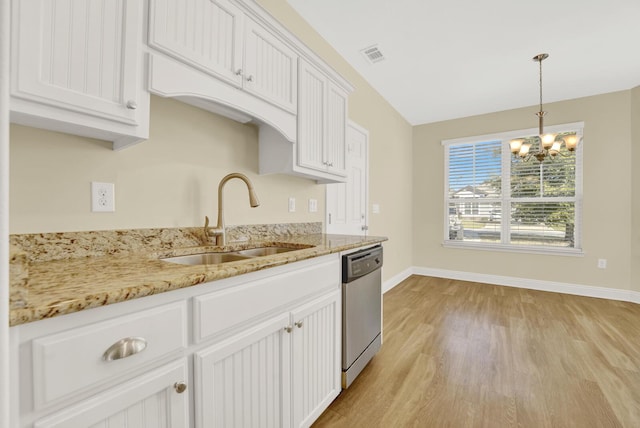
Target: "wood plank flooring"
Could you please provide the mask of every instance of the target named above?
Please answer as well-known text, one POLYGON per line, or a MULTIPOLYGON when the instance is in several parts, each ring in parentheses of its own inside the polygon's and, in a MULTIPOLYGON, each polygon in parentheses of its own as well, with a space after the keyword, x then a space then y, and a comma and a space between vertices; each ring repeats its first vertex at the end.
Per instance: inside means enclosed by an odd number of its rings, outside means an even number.
POLYGON ((630 303, 429 277, 413 276, 384 295, 384 343, 382 348, 348 390, 342 392, 313 427, 586 427, 640 427, 640 305, 630 303))

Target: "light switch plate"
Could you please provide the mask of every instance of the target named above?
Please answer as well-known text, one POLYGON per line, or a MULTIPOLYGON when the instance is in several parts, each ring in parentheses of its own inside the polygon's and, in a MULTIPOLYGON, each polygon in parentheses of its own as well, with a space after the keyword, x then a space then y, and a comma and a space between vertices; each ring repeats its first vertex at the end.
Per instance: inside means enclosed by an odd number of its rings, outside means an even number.
POLYGON ((289 197, 288 204, 288 211, 291 212, 295 212, 296 208, 296 202, 295 197, 289 197))
POLYGON ((318 211, 318 203, 317 199, 309 199, 309 212, 313 213, 318 211))

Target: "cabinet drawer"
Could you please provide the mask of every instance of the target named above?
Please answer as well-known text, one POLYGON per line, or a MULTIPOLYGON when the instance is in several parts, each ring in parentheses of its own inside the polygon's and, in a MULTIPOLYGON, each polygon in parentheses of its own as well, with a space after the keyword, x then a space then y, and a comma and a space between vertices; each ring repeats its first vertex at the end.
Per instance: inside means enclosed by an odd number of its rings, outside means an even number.
POLYGON ((187 347, 187 311, 186 302, 178 302, 131 315, 101 322, 41 338, 33 340, 34 399, 36 408, 55 400, 120 375, 136 368, 142 368, 149 363, 164 356, 177 352, 187 347), (120 347, 110 348, 115 350, 110 361, 105 359, 105 351, 121 340, 136 337, 136 343, 145 345, 142 350, 130 352, 132 340, 120 347))
POLYGON ((338 257, 328 256, 321 262, 306 266, 302 268, 262 279, 249 282, 223 290, 194 298, 194 334, 196 342, 208 339, 251 321, 262 318, 267 314, 309 296, 316 295, 325 290, 340 287, 340 265, 338 257))

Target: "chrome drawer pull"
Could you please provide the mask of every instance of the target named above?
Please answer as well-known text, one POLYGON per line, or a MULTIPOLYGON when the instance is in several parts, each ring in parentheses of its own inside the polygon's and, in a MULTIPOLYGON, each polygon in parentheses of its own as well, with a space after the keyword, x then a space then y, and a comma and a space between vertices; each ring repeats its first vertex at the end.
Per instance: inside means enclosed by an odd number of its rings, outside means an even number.
POLYGON ((102 357, 104 361, 111 361, 126 358, 142 351, 147 347, 147 342, 144 338, 138 337, 130 337, 119 340, 112 345, 104 352, 102 357))

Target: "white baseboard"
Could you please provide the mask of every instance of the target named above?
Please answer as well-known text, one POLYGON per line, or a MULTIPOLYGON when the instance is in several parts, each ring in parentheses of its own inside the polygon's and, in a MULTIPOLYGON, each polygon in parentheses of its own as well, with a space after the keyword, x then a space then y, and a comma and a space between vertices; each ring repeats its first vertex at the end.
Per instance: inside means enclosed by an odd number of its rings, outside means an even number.
MULTIPOLYGON (((547 291, 568 294, 631 302, 640 304, 640 292, 585 285, 528 279, 523 278, 492 275, 423 267, 414 267, 409 269, 413 274, 484 283, 543 291, 547 291)), ((405 275, 406 271, 401 274, 405 275)))
POLYGON ((383 294, 390 290, 400 283, 406 279, 414 273, 414 268, 410 267, 397 274, 391 278, 385 281, 382 285, 382 292, 383 294))

